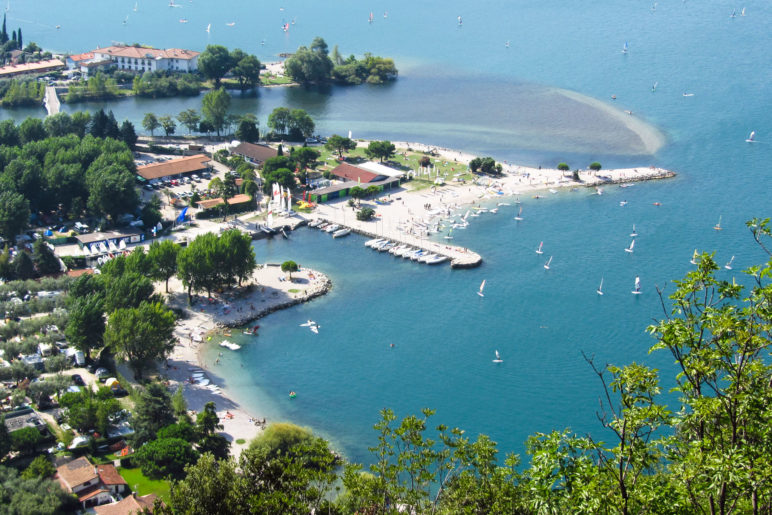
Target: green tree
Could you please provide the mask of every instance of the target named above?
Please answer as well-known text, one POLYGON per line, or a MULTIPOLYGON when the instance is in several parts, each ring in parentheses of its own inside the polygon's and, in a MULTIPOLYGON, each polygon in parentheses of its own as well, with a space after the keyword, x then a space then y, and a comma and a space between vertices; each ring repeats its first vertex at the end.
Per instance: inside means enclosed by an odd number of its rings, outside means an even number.
POLYGON ((390 141, 371 141, 365 151, 366 155, 370 158, 379 158, 381 163, 382 161, 390 159, 394 155, 396 148, 390 141))
POLYGON ((364 221, 368 221, 373 219, 375 212, 372 208, 368 207, 364 207, 356 212, 356 216, 357 220, 364 221))
POLYGON ((32 479, 39 478, 43 479, 50 478, 56 473, 56 469, 47 457, 42 455, 39 455, 34 459, 26 469, 22 472, 21 477, 24 479, 32 479))
POLYGON ((59 113, 46 117, 43 122, 48 137, 61 137, 75 132, 75 127, 69 114, 65 112, 59 112, 59 113))
POLYGON ((5 424, 5 415, 0 415, 0 462, 2 462, 6 455, 10 452, 11 448, 11 442, 10 435, 5 424))
POLYGON ((20 194, 12 191, 4 191, 0 193, 0 235, 7 240, 13 242, 15 237, 25 229, 29 221, 30 212, 29 201, 20 194))
POLYGON ((32 279, 36 275, 32 259, 27 251, 19 251, 12 261, 13 274, 16 279, 25 280, 32 279))
POLYGON ((201 118, 197 111, 191 108, 185 110, 181 112, 177 115, 177 120, 188 129, 188 133, 190 134, 197 131, 201 118))
POLYGON ((202 112, 205 120, 210 123, 219 136, 226 123, 227 114, 230 104, 230 96, 224 88, 219 88, 209 92, 202 98, 202 112))
POLYGON ((24 454, 29 454, 34 453, 38 445, 43 439, 38 429, 33 427, 25 427, 11 433, 10 436, 12 448, 24 454))
POLYGON ((344 151, 348 152, 353 150, 357 147, 356 142, 349 138, 343 137, 336 134, 330 136, 325 144, 325 148, 328 150, 337 152, 339 157, 343 159, 343 153, 344 151))
POLYGON ((264 452, 269 457, 280 457, 278 456, 289 454, 292 448, 311 444, 315 438, 310 429, 289 423, 271 423, 268 427, 250 442, 249 449, 264 452))
POLYGON ((281 268, 282 272, 289 274, 290 280, 292 280, 292 273, 298 271, 299 267, 294 261, 289 260, 282 263, 281 268))
POLYGON ((570 168, 568 164, 564 162, 562 162, 557 165, 557 169, 561 171, 566 171, 570 170, 570 168))
POLYGON ((245 513, 244 496, 247 486, 243 477, 237 473, 236 464, 232 459, 218 460, 211 454, 203 454, 196 464, 187 468, 184 480, 173 483, 170 495, 170 505, 175 512, 193 515, 208 515, 216 513, 245 513))
POLYGON ((61 272, 61 268, 59 260, 46 242, 41 239, 34 241, 32 258, 39 275, 46 275, 55 274, 61 272))
POLYGON ((241 119, 238 124, 235 135, 238 140, 246 142, 257 142, 259 139, 259 130, 257 126, 257 121, 254 115, 249 116, 245 115, 241 119))
POLYGON ((120 140, 124 142, 131 151, 135 150, 138 139, 134 126, 129 120, 124 120, 120 127, 120 134, 119 136, 120 140))
POLYGON ((165 241, 151 243, 148 253, 148 258, 153 264, 153 278, 157 280, 161 280, 165 281, 165 290, 168 294, 168 280, 177 273, 177 257, 181 247, 170 240, 163 240, 165 241))
POLYGON ((312 148, 306 147, 301 147, 292 152, 291 157, 297 164, 300 169, 306 169, 317 160, 321 156, 320 152, 312 148))
POLYGON ((198 58, 198 70, 207 78, 214 81, 214 88, 219 89, 221 80, 225 75, 232 68, 234 64, 229 52, 224 46, 218 45, 208 45, 198 58))
POLYGON ((297 140, 310 137, 313 133, 315 129, 315 123, 305 110, 301 109, 291 109, 289 117, 289 136, 294 139, 297 140))
POLYGON ((151 133, 151 138, 153 135, 155 130, 161 127, 160 121, 159 120, 154 113, 145 113, 144 117, 142 122, 143 128, 151 133))
POLYGON ((272 110, 267 122, 268 127, 278 134, 287 134, 290 126, 291 112, 287 107, 277 107, 272 110))
POLYGON ((353 186, 349 191, 349 196, 355 199, 359 202, 362 198, 364 198, 366 193, 364 189, 359 186, 353 186))
POLYGON ((165 438, 151 441, 140 447, 132 458, 140 467, 145 476, 156 479, 167 478, 184 478, 185 467, 194 464, 198 459, 198 454, 192 447, 190 443, 178 438, 165 438))
POLYGON ((84 297, 76 297, 69 308, 69 319, 65 331, 68 341, 79 350, 84 352, 89 358, 92 350, 102 349, 105 329, 104 306, 101 296, 92 294, 84 297))
POLYGON ((217 286, 216 272, 218 265, 213 260, 217 243, 217 237, 211 233, 198 236, 178 253, 178 270, 177 275, 188 290, 188 299, 192 301, 192 292, 206 289, 208 296, 211 296, 211 290, 217 286))
POLYGON ((183 386, 180 384, 171 398, 171 402, 174 414, 179 422, 190 422, 190 418, 187 411, 188 411, 187 403, 184 396, 183 386))
POLYGON ((221 263, 221 285, 226 286, 233 284, 234 280, 240 287, 242 282, 250 277, 256 267, 255 254, 252 245, 251 237, 247 234, 236 229, 232 229, 224 232, 218 240, 214 260, 221 263))
POLYGON ((179 438, 189 442, 195 442, 197 438, 196 432, 194 426, 185 420, 184 422, 178 422, 164 427, 158 430, 157 435, 157 439, 174 438, 179 438))
MULTIPOLYGON (((236 78, 239 84, 239 88, 243 92, 249 89, 255 88, 260 82, 260 72, 261 62, 253 55, 237 55, 238 59, 234 58, 235 64, 231 70, 232 73, 236 78)), ((233 53, 234 54, 241 51, 237 48, 233 53)))
POLYGON ((174 314, 160 303, 156 302, 144 302, 136 308, 126 308, 118 309, 110 315, 104 339, 106 344, 115 350, 117 355, 127 360, 130 367, 134 373, 136 379, 141 379, 144 368, 156 360, 165 359, 173 349, 175 344, 173 333, 175 318, 174 314))
POLYGON ((5 513, 45 514, 50 513, 68 513, 75 512, 80 506, 76 499, 61 488, 58 482, 45 479, 25 479, 18 476, 18 472, 14 469, 0 466, 0 503, 5 513))
POLYGON ((140 273, 129 269, 121 274, 115 274, 109 270, 107 275, 111 277, 106 286, 104 301, 104 305, 105 311, 109 313, 122 308, 137 308, 141 303, 153 300, 154 288, 152 281, 140 273))
POLYGON ((601 170, 601 163, 597 162, 594 162, 589 165, 590 170, 597 171, 601 170))
POLYGON ((96 163, 89 168, 86 174, 86 186, 88 190, 88 207, 95 215, 109 215, 114 221, 120 214, 133 212, 139 203, 139 198, 135 184, 135 175, 128 169, 117 163, 104 166, 96 163))
POLYGON ((176 123, 171 115, 165 115, 158 118, 158 120, 165 133, 166 137, 168 137, 174 133, 176 128, 176 123))
POLYGON ((19 134, 22 144, 33 142, 45 139, 47 137, 47 133, 41 119, 28 117, 19 126, 19 134))
POLYGON ((140 446, 144 443, 155 439, 159 430, 175 423, 176 419, 172 401, 167 389, 161 384, 154 382, 147 385, 140 393, 134 409, 132 420, 132 427, 135 432, 132 439, 135 446, 140 446))
POLYGON ((332 61, 328 55, 328 46, 322 38, 317 37, 312 42, 309 48, 303 46, 299 47, 293 56, 285 61, 285 73, 295 81, 304 84, 327 82, 330 80, 333 67, 332 61))

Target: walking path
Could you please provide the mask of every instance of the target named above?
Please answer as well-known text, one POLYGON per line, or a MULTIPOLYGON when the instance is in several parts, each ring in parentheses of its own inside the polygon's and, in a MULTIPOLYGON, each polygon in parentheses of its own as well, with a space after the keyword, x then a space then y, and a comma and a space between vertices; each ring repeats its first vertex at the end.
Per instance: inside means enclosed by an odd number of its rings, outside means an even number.
POLYGON ((48 116, 53 115, 59 113, 61 105, 56 91, 55 87, 51 86, 47 86, 44 99, 44 104, 46 108, 48 116))

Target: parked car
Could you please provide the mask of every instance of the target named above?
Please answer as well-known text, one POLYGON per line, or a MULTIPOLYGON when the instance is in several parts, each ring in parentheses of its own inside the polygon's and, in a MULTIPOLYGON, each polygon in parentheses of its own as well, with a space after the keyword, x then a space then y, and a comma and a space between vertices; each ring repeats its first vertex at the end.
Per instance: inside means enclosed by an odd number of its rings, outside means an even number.
POLYGON ((74 374, 71 376, 73 384, 77 385, 78 386, 85 386, 85 383, 82 377, 78 374, 74 374))
POLYGON ((101 367, 96 369, 94 373, 97 379, 101 382, 103 382, 109 377, 110 373, 106 368, 101 367))

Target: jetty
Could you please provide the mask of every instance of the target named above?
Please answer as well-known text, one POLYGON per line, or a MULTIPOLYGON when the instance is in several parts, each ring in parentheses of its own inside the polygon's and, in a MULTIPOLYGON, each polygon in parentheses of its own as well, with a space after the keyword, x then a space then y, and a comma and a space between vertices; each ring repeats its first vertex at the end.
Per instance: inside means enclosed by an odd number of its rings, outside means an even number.
POLYGON ((406 245, 440 256, 449 258, 451 268, 474 268, 482 264, 482 257, 469 249, 418 237, 408 234, 378 227, 379 221, 364 222, 358 221, 345 221, 324 217, 317 217, 317 220, 328 223, 333 223, 343 228, 349 229, 353 232, 371 238, 380 238, 388 240, 397 245, 406 245))
POLYGON ((55 87, 51 86, 47 86, 45 92, 44 101, 44 105, 47 111, 48 116, 50 116, 59 113, 61 105, 55 87))

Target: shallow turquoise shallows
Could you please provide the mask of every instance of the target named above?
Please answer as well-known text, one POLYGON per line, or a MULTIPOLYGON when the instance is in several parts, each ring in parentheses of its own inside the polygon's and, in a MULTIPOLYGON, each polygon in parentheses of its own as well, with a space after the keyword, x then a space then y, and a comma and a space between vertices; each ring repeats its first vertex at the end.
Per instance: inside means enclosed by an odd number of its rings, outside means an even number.
MULTIPOLYGON (((772 142, 769 2, 750 0, 743 5, 714 1, 611 2, 395 1, 366 5, 354 0, 270 2, 183 0, 176 9, 162 1, 72 2, 10 0, 8 28, 22 27, 25 40, 61 51, 80 52, 115 41, 202 50, 208 42, 240 47, 268 62, 319 35, 345 55, 367 51, 395 58, 401 73, 396 84, 314 90, 274 88, 246 98, 233 98, 236 111, 257 113, 263 126, 273 106, 285 105, 307 109, 318 122, 319 132, 425 142, 531 165, 553 166, 562 160, 579 169, 598 159, 604 167, 656 165, 679 172, 676 179, 624 188, 610 187, 603 196, 567 191, 538 200, 524 198, 524 222, 513 221, 514 205, 478 217, 467 230, 454 231, 455 242, 480 252, 485 264, 474 271, 422 266, 368 250, 358 235, 336 240, 309 229, 255 245, 259 261, 292 260, 328 273, 335 286, 328 296, 261 320, 260 337, 234 337, 245 346, 236 353, 226 350, 214 376, 258 416, 304 423, 328 436, 353 460, 367 460, 380 408, 391 407, 401 416, 428 406, 437 410, 436 421, 491 435, 505 451, 521 452, 527 435, 566 427, 603 436, 595 415, 602 387, 581 355, 594 356, 598 364, 644 362, 663 371, 666 388, 672 382, 672 358, 662 352, 647 354, 653 342, 644 329, 662 313, 655 288, 673 292, 672 280, 687 272, 693 249, 714 251, 721 266, 734 255, 734 270, 718 274, 743 280, 740 269, 763 260, 743 223, 752 216, 770 216, 772 142), (667 141, 654 155, 642 155, 637 137, 620 120, 623 111, 658 128, 667 141), (322 325, 319 336, 297 325, 310 318, 322 325), (639 232, 634 253, 625 253, 633 223, 639 232), (595 98, 616 112, 585 104, 584 97, 595 98), (636 275, 641 278, 642 296, 630 295, 636 275), (474 295, 482 279, 487 281, 484 299, 474 295), (557 88, 579 93, 579 100, 555 92, 557 88), (541 266, 549 255, 554 256, 549 272, 541 266), (594 293, 603 277, 605 296, 594 293), (753 129, 758 143, 744 142, 753 129), (491 363, 497 349, 504 363, 491 363), (544 256, 533 251, 543 240, 544 256), (723 231, 712 230, 721 216, 723 231)), ((146 111, 172 114, 201 104, 198 99, 132 100, 85 106, 106 107, 137 125, 146 111)), ((43 110, 2 110, 3 117, 20 118, 43 110)), ((222 348, 214 346, 204 353, 210 365, 222 348)))

